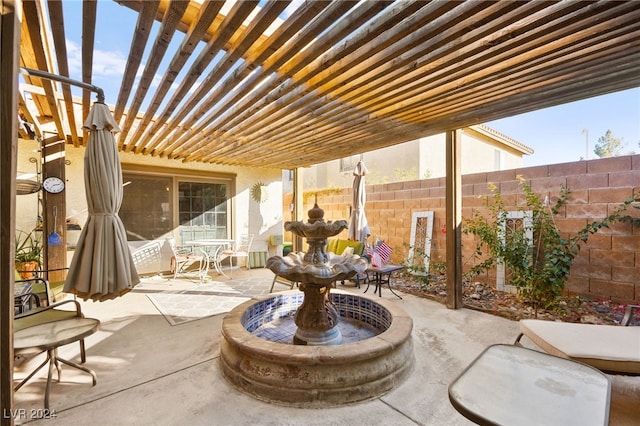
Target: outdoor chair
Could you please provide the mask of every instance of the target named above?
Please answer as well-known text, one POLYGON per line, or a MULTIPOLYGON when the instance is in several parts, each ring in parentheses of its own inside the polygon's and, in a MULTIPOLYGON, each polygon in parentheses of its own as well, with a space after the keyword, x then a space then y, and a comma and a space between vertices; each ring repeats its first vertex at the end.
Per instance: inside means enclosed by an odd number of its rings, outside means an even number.
POLYGON ((560 322, 530 319, 520 320, 520 333, 513 344, 522 346, 521 340, 524 335, 545 352, 553 355, 578 361, 592 366, 604 372, 615 374, 640 375, 640 326, 629 326, 635 310, 640 310, 640 305, 628 305, 620 325, 604 325, 560 322))
POLYGON ((28 278, 22 278, 19 273, 19 271, 15 271, 15 284, 18 285, 22 284, 31 286, 28 292, 38 296, 40 304, 48 305, 60 300, 58 299, 62 297, 65 282, 64 277, 51 282, 50 277, 54 273, 60 273, 69 269, 67 268, 57 268, 55 269, 39 269, 35 271, 33 276, 28 278))
POLYGON ((176 279, 180 275, 190 278, 187 273, 192 270, 193 266, 197 264, 198 266, 198 276, 201 281, 208 274, 209 262, 209 257, 206 251, 199 249, 199 253, 195 253, 192 249, 176 246, 175 242, 172 238, 168 239, 172 254, 170 266, 170 271, 173 275, 173 279, 176 279))
POLYGON ((253 239, 253 234, 246 234, 241 236, 240 240, 236 242, 232 248, 228 250, 223 250, 221 255, 229 258, 230 276, 232 275, 233 263, 233 258, 236 258, 237 262, 241 258, 245 258, 246 266, 249 271, 250 269, 250 255, 249 255, 253 239))
POLYGON ((18 286, 23 285, 28 285, 28 293, 21 295, 22 304, 27 303, 31 304, 35 301, 38 306, 43 304, 47 305, 51 305, 54 300, 50 285, 46 279, 39 277, 33 277, 35 278, 21 279, 16 279, 14 283, 18 286))
POLYGON ((212 266, 217 273, 226 277, 229 278, 224 272, 222 268, 222 263, 227 257, 225 253, 225 247, 222 245, 216 245, 214 246, 203 247, 202 249, 206 251, 209 257, 209 261, 212 266))
POLYGON ((142 275, 143 274, 157 273, 161 262, 162 255, 161 251, 162 247, 160 241, 154 240, 132 250, 131 251, 131 255, 138 274, 142 275))

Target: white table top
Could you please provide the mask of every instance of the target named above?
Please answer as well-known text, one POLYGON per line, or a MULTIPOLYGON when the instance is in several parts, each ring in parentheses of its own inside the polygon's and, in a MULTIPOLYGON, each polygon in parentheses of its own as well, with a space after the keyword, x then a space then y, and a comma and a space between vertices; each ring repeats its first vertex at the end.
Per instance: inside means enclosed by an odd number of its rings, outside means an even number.
POLYGON ((23 352, 29 349, 49 350, 70 343, 77 341, 97 331, 100 321, 92 318, 87 318, 77 317, 64 320, 54 321, 25 328, 14 333, 14 351, 17 353, 23 352))
POLYGON ((203 246, 226 245, 234 243, 237 240, 230 239, 204 239, 200 240, 195 240, 185 241, 183 245, 190 246, 203 246))
POLYGON ((490 346, 475 359, 449 386, 449 398, 453 406, 468 419, 480 424, 529 425, 607 425, 609 421, 609 414, 611 383, 609 378, 598 370, 584 364, 518 346, 497 344, 490 346))

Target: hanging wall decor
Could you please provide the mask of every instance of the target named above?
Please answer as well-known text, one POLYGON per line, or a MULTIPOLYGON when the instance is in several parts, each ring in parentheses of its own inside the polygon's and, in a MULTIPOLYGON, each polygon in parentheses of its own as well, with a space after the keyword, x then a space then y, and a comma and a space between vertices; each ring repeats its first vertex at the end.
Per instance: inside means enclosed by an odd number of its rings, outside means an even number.
POLYGON ((263 182, 258 182, 252 186, 251 191, 251 196, 253 200, 259 203, 267 202, 268 196, 268 192, 267 187, 263 182))

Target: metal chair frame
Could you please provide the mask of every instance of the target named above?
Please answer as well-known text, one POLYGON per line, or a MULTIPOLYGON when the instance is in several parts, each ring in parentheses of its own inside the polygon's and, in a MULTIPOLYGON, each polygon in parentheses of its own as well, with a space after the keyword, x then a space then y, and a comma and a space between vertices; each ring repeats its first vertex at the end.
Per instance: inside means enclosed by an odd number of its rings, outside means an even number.
POLYGON ((173 240, 169 239, 169 244, 173 253, 173 256, 171 260, 171 272, 173 272, 173 279, 177 279, 179 274, 189 278, 186 274, 187 270, 198 261, 198 276, 200 281, 203 281, 208 274, 210 258, 207 252, 201 248, 199 248, 200 254, 195 253, 191 248, 181 247, 176 246, 173 240))
POLYGON ((229 265, 230 267, 229 276, 232 277, 233 263, 233 258, 238 259, 242 257, 246 258, 246 266, 249 272, 251 268, 250 261, 250 251, 254 236, 251 234, 244 234, 231 250, 226 250, 222 252, 222 255, 229 258, 229 265))

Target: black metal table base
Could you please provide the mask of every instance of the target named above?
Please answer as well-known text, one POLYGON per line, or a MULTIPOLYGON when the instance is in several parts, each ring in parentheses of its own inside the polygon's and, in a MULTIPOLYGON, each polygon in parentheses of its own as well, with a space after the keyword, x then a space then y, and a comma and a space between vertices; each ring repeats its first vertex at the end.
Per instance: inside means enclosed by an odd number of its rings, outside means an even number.
POLYGON ((401 299, 403 298, 395 292, 392 288, 390 284, 391 278, 392 273, 403 268, 400 266, 386 266, 388 267, 375 268, 371 268, 367 270, 367 280, 366 278, 367 287, 363 293, 366 293, 371 283, 375 284, 374 291, 374 295, 377 291, 379 297, 382 297, 382 286, 386 284, 393 295, 401 299), (371 274, 371 277, 368 275, 371 274))

